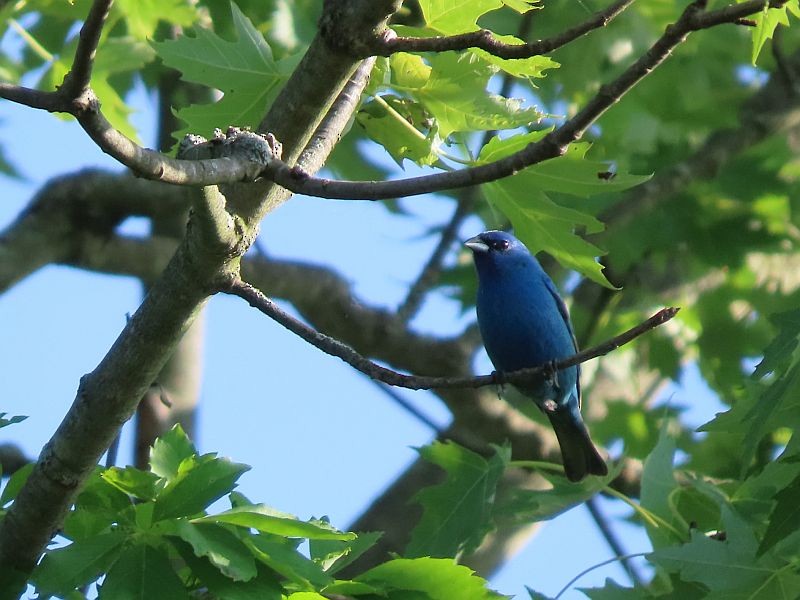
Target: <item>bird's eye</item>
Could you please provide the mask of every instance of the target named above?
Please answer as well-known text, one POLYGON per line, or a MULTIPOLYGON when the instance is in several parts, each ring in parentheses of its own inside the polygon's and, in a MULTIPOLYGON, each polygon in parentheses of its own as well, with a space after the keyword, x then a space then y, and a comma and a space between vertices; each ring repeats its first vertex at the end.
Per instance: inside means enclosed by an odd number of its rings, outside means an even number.
POLYGON ((495 250, 500 251, 504 251, 508 249, 511 243, 507 240, 496 240, 492 245, 495 250))

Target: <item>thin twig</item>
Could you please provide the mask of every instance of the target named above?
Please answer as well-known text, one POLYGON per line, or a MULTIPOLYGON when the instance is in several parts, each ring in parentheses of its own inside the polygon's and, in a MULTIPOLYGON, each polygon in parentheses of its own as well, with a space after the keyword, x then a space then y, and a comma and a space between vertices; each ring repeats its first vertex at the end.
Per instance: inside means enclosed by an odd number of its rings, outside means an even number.
POLYGON ((635 553, 622 556, 616 556, 610 559, 603 561, 583 570, 570 580, 558 593, 554 598, 554 600, 558 600, 565 592, 583 576, 596 569, 623 559, 628 560, 634 558, 644 557, 651 553, 649 552, 641 552, 639 553, 635 553))
POLYGON ((491 31, 483 29, 471 32, 449 36, 437 36, 425 38, 404 37, 387 34, 375 41, 372 49, 377 55, 388 56, 397 52, 426 52, 461 51, 473 48, 481 49, 495 56, 505 59, 523 59, 544 54, 566 45, 593 30, 604 27, 625 10, 635 0, 619 0, 607 8, 596 13, 586 21, 553 37, 521 44, 505 43, 496 38, 491 31))
POLYGON ((552 369, 561 370, 606 354, 674 317, 680 309, 672 307, 663 309, 639 325, 601 344, 565 359, 556 361, 551 365, 544 365, 509 373, 500 373, 471 377, 437 377, 408 375, 397 372, 372 362, 349 346, 338 340, 317 331, 282 310, 275 303, 256 288, 240 279, 231 279, 219 291, 240 297, 254 307, 306 341, 329 355, 337 357, 369 377, 390 385, 414 390, 433 389, 476 388, 507 383, 523 385, 538 381, 552 369))

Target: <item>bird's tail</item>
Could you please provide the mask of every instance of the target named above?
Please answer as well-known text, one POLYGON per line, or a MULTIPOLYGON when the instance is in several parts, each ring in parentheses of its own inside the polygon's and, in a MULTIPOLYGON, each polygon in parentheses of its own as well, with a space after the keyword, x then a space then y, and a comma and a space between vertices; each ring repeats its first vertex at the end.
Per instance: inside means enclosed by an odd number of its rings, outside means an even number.
POLYGON ((574 482, 580 481, 588 474, 604 476, 608 473, 607 467, 591 440, 587 428, 580 418, 576 418, 567 410, 558 410, 547 413, 557 437, 561 450, 565 472, 568 479, 574 482))

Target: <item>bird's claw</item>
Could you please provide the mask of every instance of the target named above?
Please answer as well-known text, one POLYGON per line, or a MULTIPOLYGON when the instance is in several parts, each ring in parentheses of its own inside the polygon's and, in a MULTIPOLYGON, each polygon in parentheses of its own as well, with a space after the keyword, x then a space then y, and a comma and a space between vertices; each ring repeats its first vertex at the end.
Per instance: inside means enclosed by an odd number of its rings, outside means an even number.
POLYGON ((551 399, 546 399, 541 405, 545 413, 553 413, 557 411, 558 406, 555 401, 551 399))
POLYGON ((558 376, 558 370, 556 367, 556 360, 552 360, 547 362, 543 366, 543 371, 546 382, 553 386, 553 389, 558 390, 560 389, 557 374, 558 376))
POLYGON ((505 383, 499 378, 501 374, 497 371, 492 371, 491 375, 493 379, 496 383, 496 388, 500 400, 504 392, 505 387, 505 383))

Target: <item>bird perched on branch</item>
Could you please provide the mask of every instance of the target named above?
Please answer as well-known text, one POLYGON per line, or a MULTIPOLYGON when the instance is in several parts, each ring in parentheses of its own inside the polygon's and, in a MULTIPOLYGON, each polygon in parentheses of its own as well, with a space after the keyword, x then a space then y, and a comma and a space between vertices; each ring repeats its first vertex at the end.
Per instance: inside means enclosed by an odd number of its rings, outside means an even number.
MULTIPOLYGON (((541 366, 575 355, 577 347, 567 309, 554 284, 525 246, 511 234, 499 231, 486 231, 464 242, 472 252, 478 275, 477 312, 479 326, 487 353, 498 372, 507 373, 526 368, 541 366)), ((607 475, 607 467, 594 446, 580 414, 580 366, 572 366, 543 379, 540 385, 519 390, 526 396, 532 399, 550 420, 560 445, 566 475, 570 481, 581 481, 587 474, 607 475)))

